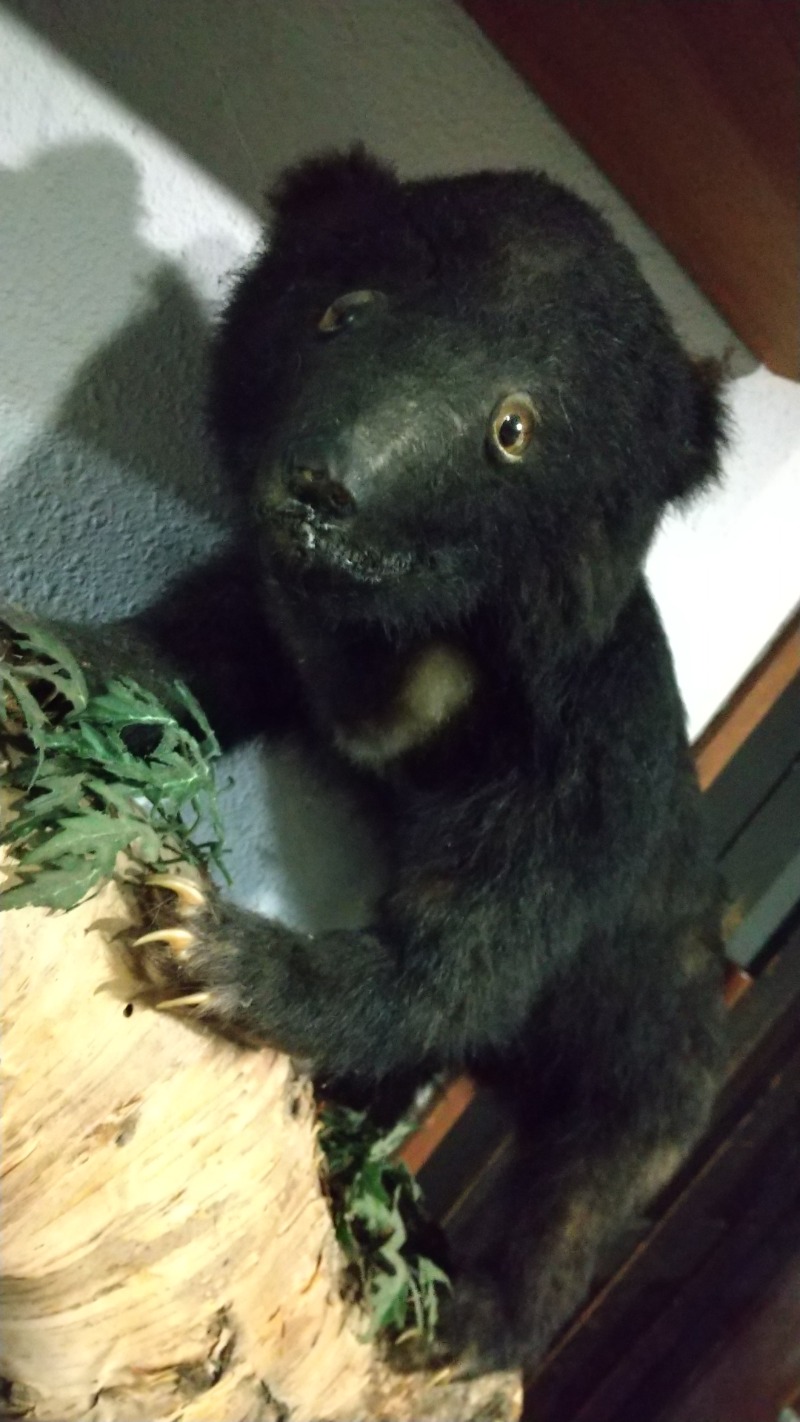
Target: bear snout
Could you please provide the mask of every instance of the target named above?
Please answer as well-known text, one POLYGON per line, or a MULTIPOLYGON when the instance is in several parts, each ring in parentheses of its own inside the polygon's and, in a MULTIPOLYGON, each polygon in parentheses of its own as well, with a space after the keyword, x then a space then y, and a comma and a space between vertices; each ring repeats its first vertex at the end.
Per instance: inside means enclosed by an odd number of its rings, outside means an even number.
POLYGON ((356 507, 354 498, 342 483, 335 479, 326 470, 314 469, 306 464, 292 470, 286 482, 287 491, 291 497, 328 519, 344 518, 353 515, 356 507))

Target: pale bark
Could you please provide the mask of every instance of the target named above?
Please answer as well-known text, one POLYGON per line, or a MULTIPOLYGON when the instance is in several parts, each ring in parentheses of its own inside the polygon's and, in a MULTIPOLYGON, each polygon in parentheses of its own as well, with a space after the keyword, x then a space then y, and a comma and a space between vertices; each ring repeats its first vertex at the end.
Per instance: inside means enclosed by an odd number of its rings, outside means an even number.
POLYGON ((112 943, 128 918, 118 888, 109 886, 68 914, 22 909, 0 913, 3 1118, 0 1369, 14 1406, 39 1422, 278 1422, 352 1422, 356 1419, 509 1419, 518 1415, 519 1391, 515 1377, 488 1378, 473 1388, 389 1375, 359 1334, 365 1326, 338 1295, 340 1262, 319 1180, 311 1094, 282 1055, 233 1046, 195 1025, 141 1003, 112 943))

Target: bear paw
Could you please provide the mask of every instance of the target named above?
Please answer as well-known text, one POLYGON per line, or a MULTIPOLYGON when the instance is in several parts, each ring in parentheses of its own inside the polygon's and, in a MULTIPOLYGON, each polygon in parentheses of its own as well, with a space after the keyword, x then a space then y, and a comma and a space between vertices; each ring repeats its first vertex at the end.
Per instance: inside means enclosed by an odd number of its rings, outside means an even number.
POLYGON ((155 1009, 190 1013, 210 1022, 219 1030, 241 1037, 245 1000, 240 984, 239 954, 232 937, 231 911, 222 905, 213 887, 186 869, 174 873, 164 872, 147 875, 137 894, 148 931, 128 941, 126 950, 137 975, 148 985, 155 1009))

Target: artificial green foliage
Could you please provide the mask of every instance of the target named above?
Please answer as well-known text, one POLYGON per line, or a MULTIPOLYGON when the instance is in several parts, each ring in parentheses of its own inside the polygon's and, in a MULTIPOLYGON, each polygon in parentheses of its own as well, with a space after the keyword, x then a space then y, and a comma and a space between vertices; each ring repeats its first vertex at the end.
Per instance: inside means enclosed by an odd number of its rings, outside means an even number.
POLYGON ((114 873, 117 856, 123 850, 148 867, 163 868, 179 858, 203 866, 211 859, 225 873, 221 860, 222 832, 215 801, 212 763, 219 754, 217 742, 200 707, 181 684, 174 686, 176 702, 199 731, 199 739, 150 693, 126 677, 112 680, 100 694, 91 694, 82 670, 68 649, 48 631, 30 626, 15 633, 0 662, 0 734, 11 752, 3 783, 22 792, 1 838, 12 848, 20 882, 0 894, 0 907, 43 906, 67 910, 114 873), (211 838, 200 844, 192 837, 202 820, 211 825, 211 838), (137 737, 147 739, 146 757, 131 748, 137 737))
POLYGON ((447 1275, 423 1252, 422 1245, 430 1228, 421 1208, 421 1191, 413 1176, 395 1154, 410 1129, 404 1122, 387 1134, 382 1134, 365 1113, 336 1105, 325 1105, 320 1116, 320 1143, 324 1157, 323 1180, 328 1193, 338 1241, 348 1262, 348 1271, 354 1294, 364 1305, 369 1321, 369 1337, 385 1333, 392 1341, 411 1332, 430 1340, 435 1334, 441 1291, 450 1287, 447 1275))

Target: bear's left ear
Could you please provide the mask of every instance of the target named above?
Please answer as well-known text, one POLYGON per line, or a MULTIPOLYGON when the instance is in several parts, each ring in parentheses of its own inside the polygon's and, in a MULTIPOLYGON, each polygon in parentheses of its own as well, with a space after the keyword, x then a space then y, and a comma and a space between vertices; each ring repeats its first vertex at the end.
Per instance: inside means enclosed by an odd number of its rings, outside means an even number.
POLYGON ((315 156, 286 171, 266 195, 276 219, 276 227, 301 225, 315 227, 323 226, 329 231, 345 223, 349 226, 358 221, 359 214, 375 213, 396 199, 400 186, 393 170, 367 153, 360 144, 344 153, 334 152, 315 156))
POLYGON ((719 476, 721 454, 728 437, 728 419, 721 392, 726 373, 721 362, 709 358, 692 360, 690 364, 689 419, 689 433, 684 442, 679 463, 671 473, 666 497, 671 501, 690 497, 719 476))

